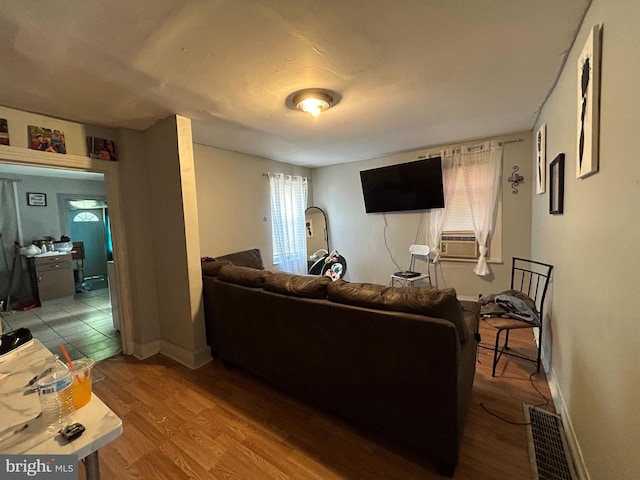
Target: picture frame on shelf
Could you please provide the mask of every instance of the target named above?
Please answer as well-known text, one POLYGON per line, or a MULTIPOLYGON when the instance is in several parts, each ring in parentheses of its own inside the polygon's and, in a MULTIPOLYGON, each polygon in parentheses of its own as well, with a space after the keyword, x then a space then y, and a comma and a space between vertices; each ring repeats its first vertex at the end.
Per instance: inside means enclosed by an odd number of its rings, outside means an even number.
POLYGON ((577 133, 576 178, 583 178, 596 173, 599 169, 599 115, 600 93, 600 55, 601 47, 600 36, 601 30, 600 25, 594 25, 591 30, 578 58, 577 69, 577 133))
POLYGON ((547 167, 546 156, 546 124, 542 124, 536 134, 536 194, 542 194, 546 192, 546 171, 547 167))
POLYGON ((64 132, 57 129, 53 129, 30 125, 28 126, 29 142, 29 148, 31 149, 62 154, 66 154, 66 142, 64 132))
POLYGON ((8 123, 7 119, 1 118, 0 119, 0 145, 4 145, 8 146, 10 145, 10 141, 8 127, 8 123))
POLYGON ((550 194, 549 213, 554 215, 563 214, 564 206, 564 188, 565 166, 565 157, 564 153, 559 153, 549 165, 549 186, 550 194))
POLYGON ((87 136, 86 138, 88 154, 90 158, 112 161, 117 161, 118 159, 116 144, 113 140, 87 136))
POLYGON ((27 206, 38 206, 47 207, 47 196, 45 193, 27 192, 27 206))

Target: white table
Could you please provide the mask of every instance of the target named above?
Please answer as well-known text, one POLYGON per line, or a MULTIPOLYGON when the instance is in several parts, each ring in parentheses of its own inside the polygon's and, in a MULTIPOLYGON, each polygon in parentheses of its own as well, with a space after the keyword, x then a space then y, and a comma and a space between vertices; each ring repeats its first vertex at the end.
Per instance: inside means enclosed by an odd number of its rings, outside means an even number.
POLYGON ((123 432, 122 421, 93 393, 90 403, 74 412, 69 423, 81 423, 85 428, 85 432, 78 438, 68 443, 55 434, 47 433, 40 418, 36 418, 41 411, 37 393, 24 394, 26 383, 41 371, 44 361, 52 353, 37 340, 33 340, 31 344, 23 346, 0 360, 0 440, 0 454, 30 454, 77 455, 79 460, 85 458, 85 463, 87 480, 99 480, 98 450, 119 436, 123 432), (30 427, 12 435, 11 432, 26 424, 30 427))
POLYGON ((390 275, 391 279, 391 286, 408 287, 431 287, 430 274, 421 274, 417 276, 411 277, 404 277, 393 274, 390 275))

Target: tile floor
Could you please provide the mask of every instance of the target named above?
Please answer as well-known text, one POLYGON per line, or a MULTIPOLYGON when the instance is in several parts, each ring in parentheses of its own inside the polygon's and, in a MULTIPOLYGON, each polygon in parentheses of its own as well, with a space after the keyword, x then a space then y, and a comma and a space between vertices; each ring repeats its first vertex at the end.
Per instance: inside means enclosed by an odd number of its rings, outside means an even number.
POLYGON ((79 293, 75 295, 73 300, 53 305, 35 308, 25 311, 14 311, 2 316, 3 331, 7 332, 22 327, 29 328, 34 338, 38 339, 51 351, 61 355, 59 344, 64 344, 72 360, 83 357, 89 357, 97 361, 113 356, 121 351, 120 334, 113 327, 111 308, 108 288, 79 293))

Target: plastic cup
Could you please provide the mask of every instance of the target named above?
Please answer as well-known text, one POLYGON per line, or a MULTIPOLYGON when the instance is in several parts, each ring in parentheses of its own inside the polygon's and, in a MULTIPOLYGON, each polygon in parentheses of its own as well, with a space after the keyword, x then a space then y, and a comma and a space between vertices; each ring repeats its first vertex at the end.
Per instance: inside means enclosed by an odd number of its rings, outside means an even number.
POLYGON ((92 386, 91 369, 95 362, 89 358, 84 358, 73 361, 73 365, 75 369, 75 373, 72 373, 72 398, 75 408, 78 409, 90 402, 92 390, 92 386))

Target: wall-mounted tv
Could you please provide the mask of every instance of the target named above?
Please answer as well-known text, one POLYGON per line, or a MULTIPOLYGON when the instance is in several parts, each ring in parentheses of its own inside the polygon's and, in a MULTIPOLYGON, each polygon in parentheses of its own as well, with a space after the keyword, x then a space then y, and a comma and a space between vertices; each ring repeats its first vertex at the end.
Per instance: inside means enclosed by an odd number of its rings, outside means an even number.
POLYGON ((444 207, 444 201, 441 157, 420 160, 368 170, 360 171, 366 213, 419 210, 444 207))

